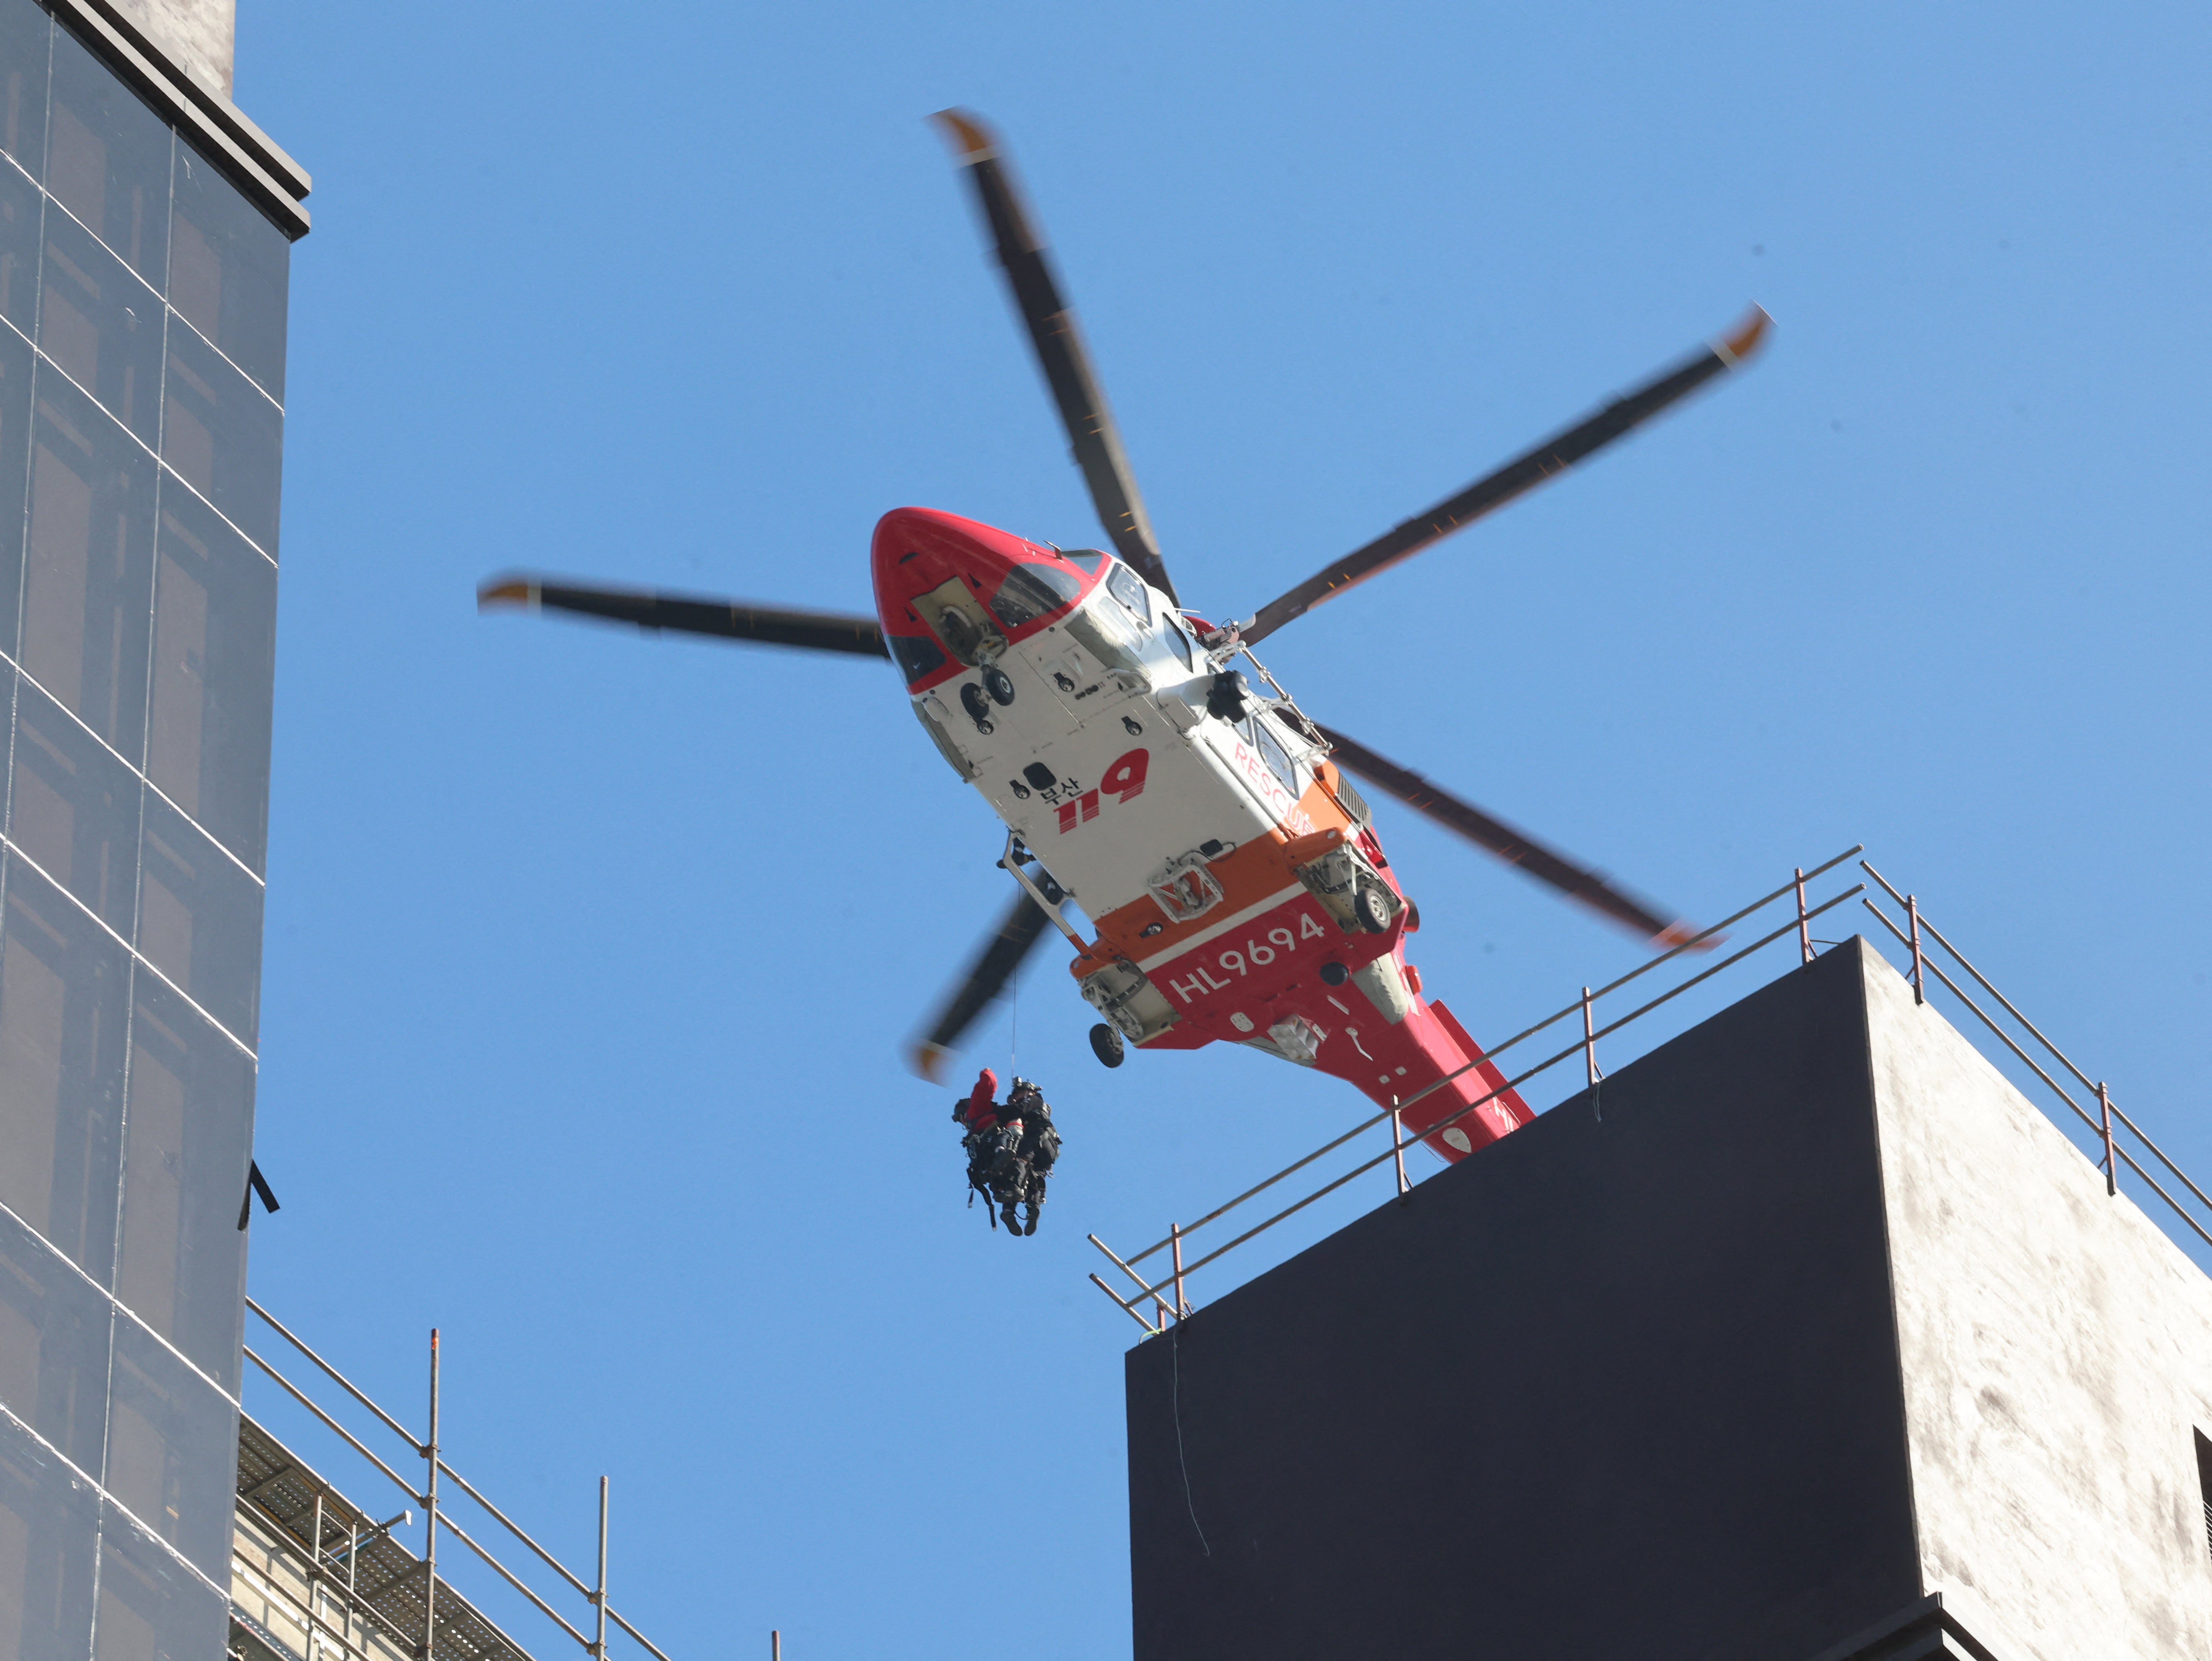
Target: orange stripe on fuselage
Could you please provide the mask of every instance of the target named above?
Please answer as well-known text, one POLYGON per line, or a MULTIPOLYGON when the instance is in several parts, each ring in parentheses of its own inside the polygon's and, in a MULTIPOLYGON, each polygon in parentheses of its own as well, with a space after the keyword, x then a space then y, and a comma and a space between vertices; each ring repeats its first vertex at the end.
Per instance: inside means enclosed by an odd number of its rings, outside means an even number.
MULTIPOLYGON (((1071 972, 1080 980, 1119 958, 1135 963, 1160 961, 1185 949, 1224 919, 1243 911, 1281 891, 1303 885, 1293 873, 1285 850, 1293 837, 1282 825, 1209 861, 1208 868, 1223 890, 1224 900, 1197 918, 1178 922, 1169 918, 1158 903, 1147 895, 1099 917, 1097 943, 1071 964, 1071 972)), ((1351 835, 1352 823, 1319 780, 1307 787, 1297 807, 1315 830, 1340 829, 1351 835)), ((1285 815, 1285 823, 1295 823, 1297 815, 1285 815)), ((1165 850, 1164 859, 1183 850, 1165 850)))

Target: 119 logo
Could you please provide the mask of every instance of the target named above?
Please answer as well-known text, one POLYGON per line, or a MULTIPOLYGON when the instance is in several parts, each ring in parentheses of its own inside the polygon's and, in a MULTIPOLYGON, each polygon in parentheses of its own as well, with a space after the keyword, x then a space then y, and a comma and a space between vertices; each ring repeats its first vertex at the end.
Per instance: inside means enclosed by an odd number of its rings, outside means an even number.
POLYGON ((1149 751, 1141 747, 1125 753, 1110 764, 1097 787, 1057 806, 1059 833, 1063 834, 1099 816, 1102 795, 1109 795, 1124 805, 1143 790, 1148 768, 1149 751))

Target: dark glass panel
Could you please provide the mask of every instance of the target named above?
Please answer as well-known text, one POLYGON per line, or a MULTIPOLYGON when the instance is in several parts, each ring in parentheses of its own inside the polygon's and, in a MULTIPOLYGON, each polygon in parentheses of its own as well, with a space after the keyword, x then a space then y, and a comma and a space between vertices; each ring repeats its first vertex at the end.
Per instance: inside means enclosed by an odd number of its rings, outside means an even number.
POLYGON ((106 1420, 112 1303, 105 1294, 33 1232, 0 1211, 0 1402, 87 1472, 100 1470, 106 1420))
POLYGON ((252 1060, 156 977, 140 970, 134 978, 131 1074, 126 1103, 121 1238, 115 1294, 125 1306, 228 1389, 237 1390, 247 1236, 236 1227, 250 1156, 254 1082, 252 1060))
POLYGON ((237 1406, 126 1314, 117 1319, 105 1484, 110 1496, 212 1579, 228 1584, 237 1441, 237 1406))
POLYGON ((18 685, 14 771, 7 836, 15 847, 125 939, 130 936, 135 908, 141 783, 131 770, 36 686, 26 681, 18 685))
POLYGON ((1073 571, 1058 566, 1040 563, 1016 565, 1008 574, 991 598, 988 605, 1002 624, 1010 629, 1019 628, 1067 604, 1079 593, 1082 581, 1073 571))
POLYGON ((0 1416, 0 1654, 21 1661, 82 1661, 90 1649, 99 1504, 94 1486, 22 1429, 0 1416))
POLYGON ((1109 557, 1103 551, 1091 549, 1062 551, 1062 557, 1090 574, 1095 574, 1109 557))
POLYGON ((168 484, 162 493, 155 602, 151 711, 147 764, 149 776, 173 800, 258 873, 264 867, 277 575, 274 565, 190 492, 168 484))
POLYGON ((158 797, 149 796, 146 808, 138 944, 143 955, 233 1034, 250 1047, 256 1038, 263 902, 261 885, 237 861, 158 797))
POLYGON ((30 469, 30 507, 20 660, 39 682, 122 754, 136 762, 143 754, 146 664, 151 616, 155 467, 150 456, 90 399, 57 374, 39 376, 30 469))
POLYGON ((180 143, 176 149, 169 300, 179 313, 280 403, 283 398, 289 243, 284 234, 188 144, 180 143))
POLYGON ((55 30, 46 185, 51 194, 157 289, 166 283, 172 134, 167 127, 138 97, 64 28, 55 30))
POLYGON ((887 644, 908 684, 911 685, 944 666, 947 658, 934 638, 924 636, 914 636, 887 635, 887 644))
POLYGON ((32 0, 0 0, 0 148, 34 178, 41 177, 46 141, 49 58, 53 29, 49 15, 32 0))
POLYGON ((0 165, 0 315, 27 336, 33 332, 35 321, 42 201, 40 192, 27 179, 12 168, 0 165))
POLYGON ((12 656, 16 653, 24 539, 23 523, 32 418, 33 355, 27 343, 6 329, 0 329, 0 650, 12 656))
MULTIPOLYGON (((159 1542, 147 1536, 111 1502, 102 1506, 99 1584, 94 1661, 204 1661, 223 1656, 227 1649, 228 1611, 225 1596, 203 1580, 159 1542)), ((235 1445, 220 1470, 228 1480, 235 1471, 235 1445)), ((227 1558, 216 1584, 228 1585, 227 1558)), ((227 1525, 232 1507, 226 1498, 222 1513, 227 1525)))
POLYGON ((161 456, 173 470, 272 557, 276 554, 280 492, 282 411, 258 388, 188 329, 170 329, 161 456))
POLYGON ((70 216, 57 213, 46 216, 37 338, 42 351, 150 447, 158 440, 165 310, 158 295, 70 216))
POLYGON ((80 908, 21 860, 10 855, 4 864, 4 901, 0 901, 0 1143, 10 1154, 0 1163, 1 1202, 104 1286, 111 1284, 118 1184, 129 972, 128 953, 80 908))

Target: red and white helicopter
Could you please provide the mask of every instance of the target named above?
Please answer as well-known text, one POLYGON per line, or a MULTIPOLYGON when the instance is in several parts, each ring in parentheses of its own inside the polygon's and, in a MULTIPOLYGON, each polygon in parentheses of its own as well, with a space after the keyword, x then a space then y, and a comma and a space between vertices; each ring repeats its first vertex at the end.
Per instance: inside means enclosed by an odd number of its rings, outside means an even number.
POLYGON ((942 511, 901 507, 881 518, 872 542, 875 619, 507 575, 483 586, 479 604, 551 608, 641 626, 891 660, 921 727, 952 770, 981 794, 1008 829, 1000 862, 1018 889, 1011 907, 916 1046, 915 1066, 929 1078, 1052 927, 1069 940, 1079 992, 1101 1014, 1091 1040, 1103 1062, 1120 1066, 1127 1046, 1166 1051, 1231 1041, 1345 1079, 1383 1107, 1459 1074, 1407 1108, 1407 1123, 1448 1160, 1462 1157, 1532 1116, 1445 1006, 1427 999, 1405 941, 1420 925, 1348 772, 1663 946, 1695 931, 1540 843, 1307 715, 1251 654, 1251 647, 1316 605, 1424 549, 1612 442, 1753 354, 1770 325, 1758 307, 1732 332, 1267 603, 1250 620, 1217 624, 1185 610, 1159 551, 1104 397, 994 135, 973 115, 949 110, 933 118, 951 141, 994 237, 998 256, 1115 552, 1063 550, 942 511), (1090 939, 1069 916, 1070 898, 1091 919, 1090 939))

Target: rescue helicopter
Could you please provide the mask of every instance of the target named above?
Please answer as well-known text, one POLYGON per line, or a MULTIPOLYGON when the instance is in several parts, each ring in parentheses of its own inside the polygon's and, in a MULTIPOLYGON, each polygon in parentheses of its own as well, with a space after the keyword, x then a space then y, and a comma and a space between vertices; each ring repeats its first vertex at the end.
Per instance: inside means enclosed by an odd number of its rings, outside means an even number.
POLYGON ((1099 1060, 1231 1042, 1346 1080, 1382 1107, 1405 1101, 1405 1124, 1448 1161, 1462 1158, 1533 1116, 1446 1005, 1428 996, 1406 945, 1421 922, 1354 777, 1663 948, 1691 939, 1692 925, 1306 712, 1253 653, 1273 632, 1555 477, 1745 362, 1762 344, 1771 319, 1756 306, 1729 332, 1272 599, 1247 618, 1213 621, 1186 607, 1170 575, 1072 310, 996 135, 975 114, 953 109, 932 118, 954 148, 1111 548, 1066 549, 934 508, 898 507, 875 526, 871 556, 876 617, 823 613, 509 573, 482 585, 480 607, 518 605, 725 639, 890 660, 921 728, 948 767, 986 800, 1006 828, 999 862, 1015 889, 1010 905, 932 1018, 911 1061, 929 1080, 1050 931, 1073 947, 1072 977, 1099 1018, 1090 1036, 1099 1060))

